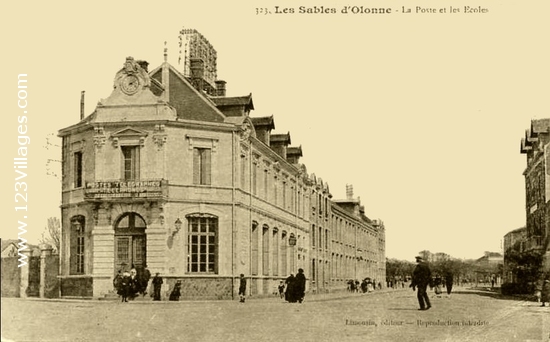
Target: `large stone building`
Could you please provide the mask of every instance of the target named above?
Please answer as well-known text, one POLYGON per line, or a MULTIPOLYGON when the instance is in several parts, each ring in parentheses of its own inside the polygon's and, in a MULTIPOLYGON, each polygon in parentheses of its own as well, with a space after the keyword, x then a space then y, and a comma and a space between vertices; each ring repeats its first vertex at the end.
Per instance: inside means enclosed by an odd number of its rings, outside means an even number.
POLYGON ((275 127, 274 117, 250 117, 254 107, 252 96, 228 97, 225 92, 226 82, 215 79, 215 54, 203 52, 213 48, 199 34, 197 55, 189 57, 189 76, 179 71, 167 62, 149 72, 147 63, 128 57, 116 74, 112 94, 99 102, 93 113, 59 132, 62 141, 62 237, 60 279, 62 297, 99 297, 112 292, 112 279, 117 270, 134 265, 139 271, 146 265, 152 273, 159 272, 164 278, 163 296, 169 291, 177 280, 181 281, 183 298, 231 298, 237 293, 239 273, 249 277, 248 291, 252 295, 269 295, 281 279, 303 267, 308 278, 308 290, 323 291, 346 288, 345 279, 371 277, 385 282, 385 234, 383 222, 367 218, 358 199, 333 201, 328 184, 309 173, 300 161, 303 148, 291 146, 291 134, 271 134, 275 127))
POLYGON ((550 258, 548 258, 548 253, 550 238, 550 217, 549 212, 550 206, 549 202, 550 198, 550 119, 537 119, 531 121, 531 128, 525 131, 525 136, 521 141, 521 153, 526 154, 527 166, 524 172, 525 180, 526 201, 525 205, 526 215, 526 239, 525 250, 537 250, 547 255, 544 267, 550 271, 550 258))

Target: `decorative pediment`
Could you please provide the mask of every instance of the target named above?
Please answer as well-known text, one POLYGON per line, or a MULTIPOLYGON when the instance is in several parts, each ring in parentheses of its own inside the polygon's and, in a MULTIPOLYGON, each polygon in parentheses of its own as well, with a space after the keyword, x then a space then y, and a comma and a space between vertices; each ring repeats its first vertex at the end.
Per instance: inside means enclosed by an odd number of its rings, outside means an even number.
POLYGON ((113 145, 116 147, 120 145, 137 145, 144 146, 146 136, 148 135, 148 132, 129 127, 128 127, 111 134, 111 137, 113 141, 113 145))

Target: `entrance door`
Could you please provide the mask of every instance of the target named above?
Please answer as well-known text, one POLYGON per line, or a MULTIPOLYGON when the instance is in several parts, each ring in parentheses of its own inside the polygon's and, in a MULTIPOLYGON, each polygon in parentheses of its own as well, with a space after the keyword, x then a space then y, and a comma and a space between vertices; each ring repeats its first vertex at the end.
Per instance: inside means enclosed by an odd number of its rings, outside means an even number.
POLYGON ((146 265, 146 245, 145 222, 137 213, 127 213, 119 219, 115 227, 115 274, 119 269, 128 270, 134 265, 134 266, 139 273, 146 265))

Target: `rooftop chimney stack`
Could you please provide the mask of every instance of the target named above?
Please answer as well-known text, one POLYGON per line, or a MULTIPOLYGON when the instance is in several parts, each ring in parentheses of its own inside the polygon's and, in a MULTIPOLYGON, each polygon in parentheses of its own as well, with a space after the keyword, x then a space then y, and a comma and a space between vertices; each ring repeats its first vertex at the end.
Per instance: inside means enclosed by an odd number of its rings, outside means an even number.
POLYGON ((84 100, 85 96, 85 91, 81 91, 80 109, 80 120, 83 120, 84 118, 85 104, 84 100))
POLYGON ((216 80, 215 82, 216 86, 217 96, 225 97, 226 95, 226 81, 222 80, 216 80))
POLYGON ((349 184, 346 184, 346 197, 348 200, 352 200, 353 198, 353 185, 349 184))

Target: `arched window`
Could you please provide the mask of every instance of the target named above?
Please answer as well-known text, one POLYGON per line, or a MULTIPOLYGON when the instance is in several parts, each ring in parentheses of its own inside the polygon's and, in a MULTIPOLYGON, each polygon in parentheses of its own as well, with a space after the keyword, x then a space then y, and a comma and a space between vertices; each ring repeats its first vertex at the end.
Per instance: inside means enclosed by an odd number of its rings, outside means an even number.
POLYGON ((142 217, 138 214, 130 211, 119 218, 115 225, 115 271, 122 269, 129 269, 133 265, 139 272, 146 264, 146 236, 145 231, 146 227, 146 223, 142 217))
POLYGON ((70 223, 70 274, 85 274, 85 217, 81 215, 78 215, 71 218, 70 223))
POLYGON ((218 274, 218 217, 207 214, 193 214, 187 216, 188 224, 188 273, 209 273, 218 274))
POLYGON ((258 275, 258 264, 259 260, 258 251, 259 247, 258 234, 258 222, 254 221, 252 222, 251 233, 251 237, 250 241, 251 245, 251 274, 254 275, 258 275))
POLYGON ((269 275, 269 258, 270 254, 269 241, 269 226, 268 226, 264 224, 262 228, 262 274, 266 276, 269 275))

